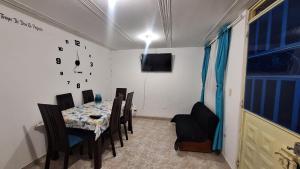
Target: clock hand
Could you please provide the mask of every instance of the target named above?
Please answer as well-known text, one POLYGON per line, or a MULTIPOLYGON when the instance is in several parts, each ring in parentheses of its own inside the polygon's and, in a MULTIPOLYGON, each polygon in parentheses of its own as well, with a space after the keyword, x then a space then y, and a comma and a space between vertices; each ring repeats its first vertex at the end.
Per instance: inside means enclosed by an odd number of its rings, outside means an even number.
POLYGON ((75 61, 75 65, 78 66, 80 65, 79 55, 78 54, 78 49, 77 52, 77 59, 75 61))
POLYGON ((77 51, 77 59, 79 62, 80 59, 79 58, 78 49, 77 51))
POLYGON ((78 72, 76 70, 76 69, 78 66, 76 65, 73 69, 74 73, 78 72))

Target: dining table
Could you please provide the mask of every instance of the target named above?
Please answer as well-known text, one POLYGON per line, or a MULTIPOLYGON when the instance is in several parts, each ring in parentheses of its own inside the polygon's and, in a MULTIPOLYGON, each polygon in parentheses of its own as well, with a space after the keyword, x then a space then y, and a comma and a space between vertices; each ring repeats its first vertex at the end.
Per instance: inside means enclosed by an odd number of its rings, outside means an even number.
MULTIPOLYGON (((97 169, 101 168, 102 164, 102 148, 101 133, 103 133, 109 126, 109 121, 111 113, 113 103, 114 102, 110 100, 106 100, 99 103, 91 102, 78 106, 68 109, 62 111, 62 114, 67 128, 72 128, 84 130, 88 132, 93 133, 94 139, 93 143, 94 163, 94 168, 97 169), (92 115, 100 116, 101 117, 97 119, 91 118, 91 114, 92 115)), ((132 116, 132 112, 130 115, 130 120, 128 125, 128 129, 132 132, 132 122, 131 118, 132 116)), ((123 100, 122 107, 122 113, 124 108, 125 103, 123 100)))

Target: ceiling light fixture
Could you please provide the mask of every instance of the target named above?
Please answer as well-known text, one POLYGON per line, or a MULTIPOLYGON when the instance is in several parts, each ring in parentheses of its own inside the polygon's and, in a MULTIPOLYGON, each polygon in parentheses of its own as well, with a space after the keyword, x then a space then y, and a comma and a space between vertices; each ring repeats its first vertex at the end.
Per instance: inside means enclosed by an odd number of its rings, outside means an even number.
POLYGON ((137 37, 142 40, 147 44, 149 44, 153 41, 155 41, 159 39, 159 36, 158 35, 153 33, 153 32, 148 31, 148 32, 142 34, 137 37))
POLYGON ((118 0, 108 0, 108 6, 110 10, 113 10, 114 9, 116 4, 118 0))

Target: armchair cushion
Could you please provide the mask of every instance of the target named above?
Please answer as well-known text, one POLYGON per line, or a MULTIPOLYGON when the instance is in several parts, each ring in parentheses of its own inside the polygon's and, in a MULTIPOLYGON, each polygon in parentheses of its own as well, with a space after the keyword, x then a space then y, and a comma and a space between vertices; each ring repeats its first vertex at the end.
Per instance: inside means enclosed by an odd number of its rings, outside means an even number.
POLYGON ((203 132, 199 126, 193 119, 189 118, 182 118, 181 120, 180 118, 176 124, 176 133, 178 137, 178 141, 203 141, 207 140, 207 133, 203 132))

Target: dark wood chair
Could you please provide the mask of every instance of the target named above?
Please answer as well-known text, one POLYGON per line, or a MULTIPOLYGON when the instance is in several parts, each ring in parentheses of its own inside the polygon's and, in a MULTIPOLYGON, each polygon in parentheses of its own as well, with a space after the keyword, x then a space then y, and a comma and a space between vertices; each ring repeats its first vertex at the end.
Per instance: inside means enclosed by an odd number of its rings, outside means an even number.
POLYGON ((116 93, 115 97, 118 97, 122 95, 122 100, 124 100, 125 102, 127 93, 127 88, 116 88, 116 93))
POLYGON ((70 151, 72 148, 78 145, 81 145, 85 139, 77 135, 69 134, 67 131, 64 120, 59 107, 56 105, 38 104, 39 109, 41 113, 45 127, 47 135, 48 145, 46 158, 45 169, 49 169, 50 165, 50 158, 57 152, 64 152, 64 163, 63 168, 66 169, 68 168, 68 163, 70 151))
POLYGON ((94 95, 92 90, 84 90, 86 91, 82 91, 83 99, 83 103, 85 104, 90 102, 94 102, 95 100, 94 95))
POLYGON ((121 145, 122 148, 123 146, 123 142, 120 127, 120 115, 122 104, 122 97, 118 97, 114 99, 112 110, 110 118, 109 127, 103 132, 101 136, 102 138, 102 144, 103 146, 104 139, 109 136, 112 148, 112 152, 114 157, 116 156, 116 154, 113 137, 114 134, 118 133, 121 145))
POLYGON ((127 97, 124 108, 123 112, 123 116, 121 116, 120 121, 121 124, 123 124, 125 132, 126 140, 128 140, 127 128, 126 124, 127 126, 127 122, 128 122, 133 119, 129 119, 132 118, 132 108, 131 110, 132 106, 132 101, 134 92, 132 92, 128 94, 127 97))
POLYGON ((61 111, 64 110, 71 108, 72 108, 74 107, 74 103, 73 98, 71 93, 65 93, 67 94, 56 95, 57 105, 59 106, 61 111))

